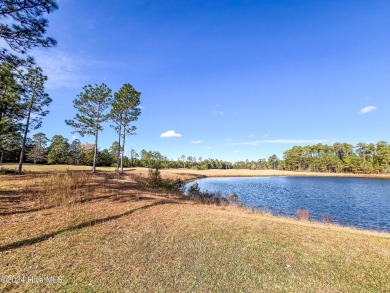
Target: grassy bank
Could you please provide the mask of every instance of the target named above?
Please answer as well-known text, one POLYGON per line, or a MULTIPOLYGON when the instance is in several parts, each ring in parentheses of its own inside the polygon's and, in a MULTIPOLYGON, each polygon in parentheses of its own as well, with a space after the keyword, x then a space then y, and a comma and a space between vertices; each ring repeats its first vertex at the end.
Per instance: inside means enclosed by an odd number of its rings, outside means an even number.
POLYGON ((270 291, 343 292, 358 291, 389 292, 390 234, 379 233, 276 217, 235 207, 196 204, 173 194, 161 193, 146 189, 132 174, 118 180, 108 172, 82 178, 83 185, 72 187, 69 192, 79 194, 77 202, 64 202, 36 201, 37 197, 50 197, 52 192, 42 190, 47 175, 29 174, 21 176, 7 175, 0 177, 0 255, 0 275, 32 277, 36 278, 49 276, 60 277, 63 282, 55 284, 24 282, 14 283, 0 282, 0 290, 23 291, 61 290, 71 292, 246 292, 270 291))

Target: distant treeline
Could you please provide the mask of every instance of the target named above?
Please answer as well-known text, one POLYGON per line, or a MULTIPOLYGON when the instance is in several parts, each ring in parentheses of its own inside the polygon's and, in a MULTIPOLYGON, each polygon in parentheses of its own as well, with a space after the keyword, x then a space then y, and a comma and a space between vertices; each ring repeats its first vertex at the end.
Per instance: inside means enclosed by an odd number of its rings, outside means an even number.
POLYGON ((336 143, 332 145, 328 145, 318 144, 310 146, 296 146, 284 152, 284 160, 280 162, 280 168, 287 170, 302 170, 322 172, 341 172, 364 173, 386 173, 389 171, 390 155, 390 147, 388 142, 381 141, 375 144, 359 143, 355 146, 345 143, 336 143))
MULTIPOLYGON (((298 171, 333 172, 370 173, 388 173, 390 160, 390 146, 388 142, 382 141, 375 144, 360 143, 355 146, 345 143, 336 143, 332 145, 319 144, 308 146, 296 146, 284 152, 283 160, 274 155, 266 159, 240 161, 234 163, 217 159, 182 155, 176 159, 171 159, 157 151, 148 151, 144 149, 138 153, 133 149, 124 158, 123 167, 173 168, 210 169, 256 169, 261 170, 268 169, 298 171)), ((70 142, 61 135, 55 135, 50 141, 44 133, 37 133, 27 140, 26 147, 26 162, 45 164, 93 165, 94 145, 85 143, 83 144, 77 139, 70 142)), ((121 152, 118 142, 114 142, 109 149, 98 150, 97 166, 117 166, 121 152)), ((20 152, 20 138, 15 137, 14 141, 3 141, 0 145, 0 162, 13 162, 18 160, 20 152)))

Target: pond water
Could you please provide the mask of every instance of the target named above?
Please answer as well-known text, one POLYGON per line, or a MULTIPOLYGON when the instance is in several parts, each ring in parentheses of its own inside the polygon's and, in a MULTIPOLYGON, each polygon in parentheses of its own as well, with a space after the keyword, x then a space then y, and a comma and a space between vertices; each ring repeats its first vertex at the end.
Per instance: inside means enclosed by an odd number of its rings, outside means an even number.
POLYGON ((322 221, 324 215, 329 215, 333 222, 346 226, 352 226, 360 228, 378 230, 390 232, 390 180, 359 178, 313 177, 240 177, 238 178, 212 178, 200 179, 187 184, 187 187, 197 182, 202 191, 220 192, 225 196, 236 193, 245 207, 269 212, 275 215, 280 215, 296 217, 297 209, 309 210, 314 220, 322 221))

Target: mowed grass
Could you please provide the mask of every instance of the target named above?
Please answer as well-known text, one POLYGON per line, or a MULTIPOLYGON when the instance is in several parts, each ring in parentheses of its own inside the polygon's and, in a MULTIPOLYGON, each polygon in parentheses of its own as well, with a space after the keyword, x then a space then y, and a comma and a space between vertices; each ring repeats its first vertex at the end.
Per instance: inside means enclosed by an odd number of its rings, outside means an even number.
POLYGON ((235 207, 196 204, 171 194, 157 193, 140 185, 136 176, 130 174, 119 180, 105 174, 89 175, 87 193, 79 203, 67 203, 60 206, 35 209, 34 197, 45 192, 37 190, 43 177, 38 174, 28 174, 23 176, 0 176, 0 203, 3 207, 0 219, 0 275, 35 277, 60 276, 63 282, 55 284, 23 282, 15 283, 0 283, 0 291, 39 292, 56 290, 70 292, 308 292, 390 292, 390 234, 364 231, 317 223, 303 222, 291 219, 272 216, 235 207))

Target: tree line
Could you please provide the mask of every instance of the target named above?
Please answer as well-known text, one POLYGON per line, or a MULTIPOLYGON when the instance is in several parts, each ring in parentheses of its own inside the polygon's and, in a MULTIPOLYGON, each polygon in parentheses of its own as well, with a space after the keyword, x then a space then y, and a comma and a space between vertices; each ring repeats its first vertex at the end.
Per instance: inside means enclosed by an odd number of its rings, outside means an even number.
POLYGON ((319 144, 308 146, 296 146, 284 152, 284 160, 279 162, 281 168, 286 170, 299 171, 332 172, 370 173, 388 173, 390 160, 390 144, 384 140, 376 143, 359 143, 355 146, 347 143, 337 143, 330 145, 319 144))
POLYGON ((250 160, 231 162, 210 158, 206 159, 183 155, 176 160, 170 159, 162 155, 157 151, 150 151, 142 150, 139 155, 132 149, 129 160, 131 166, 168 168, 212 169, 229 169, 276 170, 299 171, 324 172, 337 173, 389 173, 390 165, 390 144, 384 140, 377 143, 365 143, 361 142, 354 146, 352 144, 335 142, 333 145, 320 144, 304 146, 295 146, 285 151, 281 160, 276 154, 270 156, 266 159, 250 160))
MULTIPOLYGON (((347 143, 336 143, 332 145, 319 144, 306 146, 295 146, 285 151, 282 160, 275 155, 255 160, 249 160, 233 162, 210 158, 204 159, 200 157, 183 155, 175 159, 169 158, 158 151, 150 151, 143 149, 139 152, 132 149, 126 156, 119 142, 115 141, 108 149, 98 150, 96 154, 96 166, 104 166, 119 167, 118 162, 122 161, 122 167, 126 168, 133 167, 142 167, 163 169, 172 168, 183 168, 200 170, 215 169, 239 169, 303 171, 341 173, 388 173, 390 161, 390 143, 382 141, 375 144, 359 143, 355 146, 347 143)), ((39 132, 27 139, 26 150, 26 161, 31 163, 52 164, 93 165, 95 145, 88 143, 82 143, 77 139, 70 142, 61 135, 55 135, 50 141, 44 133, 39 132)), ((10 142, 8 150, 1 149, 0 156, 0 161, 14 161, 18 154, 18 144, 10 142)))

